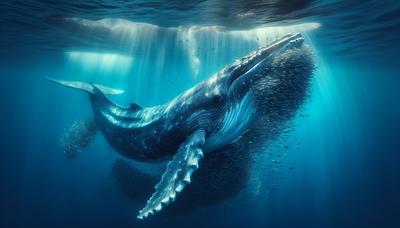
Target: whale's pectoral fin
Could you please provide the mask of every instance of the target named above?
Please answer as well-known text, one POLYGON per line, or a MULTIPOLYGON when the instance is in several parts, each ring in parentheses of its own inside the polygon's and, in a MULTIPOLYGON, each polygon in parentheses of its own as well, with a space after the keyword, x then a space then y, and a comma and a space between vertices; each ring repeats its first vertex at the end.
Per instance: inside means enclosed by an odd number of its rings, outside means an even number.
POLYGON ((162 176, 161 181, 156 185, 155 190, 156 190, 148 201, 145 207, 139 212, 138 219, 142 219, 147 217, 152 214, 159 212, 165 206, 174 201, 177 193, 181 192, 186 185, 190 183, 190 179, 193 172, 198 169, 199 165, 198 164, 199 160, 203 157, 203 153, 202 148, 205 141, 205 131, 201 130, 197 130, 184 141, 180 146, 177 152, 173 158, 168 164, 165 172, 162 176))

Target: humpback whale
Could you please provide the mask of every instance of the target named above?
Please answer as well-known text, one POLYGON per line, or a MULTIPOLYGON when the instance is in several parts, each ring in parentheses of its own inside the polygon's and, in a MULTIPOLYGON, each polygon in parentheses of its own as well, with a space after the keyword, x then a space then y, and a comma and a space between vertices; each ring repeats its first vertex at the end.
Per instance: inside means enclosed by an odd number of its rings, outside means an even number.
MULTIPOLYGON (((174 201, 177 196, 191 181, 192 175, 201 165, 201 161, 207 154, 220 153, 233 144, 238 145, 250 142, 255 145, 262 144, 269 132, 275 131, 279 124, 291 119, 307 97, 309 85, 314 67, 311 49, 305 44, 301 34, 288 34, 264 47, 260 48, 237 60, 206 80, 196 85, 165 104, 149 107, 142 107, 134 102, 128 107, 123 107, 111 101, 106 95, 123 93, 123 91, 96 84, 76 81, 67 81, 47 78, 55 83, 85 91, 89 95, 97 127, 103 135, 107 142, 119 153, 125 157, 139 161, 150 162, 168 161, 166 169, 143 209, 138 212, 137 219, 143 219, 162 210, 166 206, 174 201)), ((88 140, 83 140, 85 146, 88 140)))

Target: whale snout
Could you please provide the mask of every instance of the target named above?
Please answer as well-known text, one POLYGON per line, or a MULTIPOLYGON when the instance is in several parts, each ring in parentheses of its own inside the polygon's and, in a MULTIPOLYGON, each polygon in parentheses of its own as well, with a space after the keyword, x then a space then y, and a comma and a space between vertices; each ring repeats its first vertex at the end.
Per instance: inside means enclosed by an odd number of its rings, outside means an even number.
POLYGON ((296 35, 287 40, 284 44, 275 51, 270 57, 275 57, 285 53, 287 51, 293 50, 296 49, 302 49, 304 45, 304 39, 300 34, 296 34, 296 35))
POLYGON ((300 48, 304 42, 304 39, 302 37, 298 37, 300 38, 297 38, 293 40, 290 41, 288 45, 290 49, 291 48, 300 48))
POLYGON ((233 84, 233 82, 252 71, 258 68, 263 67, 267 64, 273 59, 289 50, 302 48, 304 41, 302 34, 299 33, 295 34, 288 34, 264 47, 262 47, 252 52, 248 55, 238 60, 223 71, 229 74, 229 85, 233 84))

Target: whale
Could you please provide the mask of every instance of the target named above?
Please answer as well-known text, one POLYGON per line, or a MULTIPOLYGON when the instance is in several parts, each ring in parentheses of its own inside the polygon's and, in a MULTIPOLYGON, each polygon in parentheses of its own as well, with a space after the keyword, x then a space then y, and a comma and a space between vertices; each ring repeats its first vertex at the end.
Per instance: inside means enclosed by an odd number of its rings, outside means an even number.
MULTIPOLYGON (((182 93, 167 103, 149 107, 142 107, 134 102, 127 107, 112 102, 107 95, 112 94, 120 94, 125 91, 93 83, 77 81, 68 81, 50 78, 48 80, 64 86, 86 91, 89 96, 96 126, 91 129, 98 129, 112 148, 126 158, 144 162, 167 162, 166 168, 145 205, 138 213, 137 218, 144 219, 159 212, 168 205, 172 203, 191 181, 193 173, 200 168, 203 158, 213 153, 220 153, 232 150, 232 145, 253 145, 250 149, 263 144, 267 137, 279 134, 285 123, 293 118, 308 96, 314 65, 312 49, 305 43, 302 34, 288 34, 265 46, 261 47, 232 63, 210 77, 182 93)), ((90 140, 74 140, 86 146, 90 140)), ((87 133, 85 138, 90 138, 87 133)))

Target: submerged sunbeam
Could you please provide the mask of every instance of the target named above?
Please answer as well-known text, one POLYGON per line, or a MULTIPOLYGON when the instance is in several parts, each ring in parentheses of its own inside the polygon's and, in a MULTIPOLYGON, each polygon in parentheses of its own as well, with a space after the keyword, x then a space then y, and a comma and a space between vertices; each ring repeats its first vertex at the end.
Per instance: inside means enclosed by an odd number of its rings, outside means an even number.
MULTIPOLYGON (((105 41, 111 42, 115 42, 117 47, 122 45, 126 47, 122 51, 127 51, 133 54, 152 51, 152 46, 148 46, 154 42, 161 42, 161 45, 168 45, 168 37, 176 41, 176 45, 184 48, 187 54, 193 74, 196 78, 199 74, 201 61, 200 55, 205 51, 215 50, 215 44, 221 44, 221 48, 228 44, 237 40, 260 46, 264 45, 288 33, 295 33, 304 32, 316 29, 321 25, 317 22, 301 23, 282 26, 269 26, 256 28, 245 30, 229 30, 225 27, 213 25, 200 25, 169 27, 162 27, 152 24, 135 22, 122 19, 117 19, 109 18, 98 20, 92 20, 74 17, 76 18, 66 18, 65 21, 71 25, 78 27, 92 34, 98 34, 104 37, 105 41), (148 50, 143 50, 143 46, 148 47, 148 50), (158 37, 165 38, 159 41, 158 37), (207 39, 206 43, 201 42, 207 39)), ((162 52, 158 52, 159 57, 165 55, 169 56, 170 52, 162 52)), ((254 47, 243 49, 242 54, 254 48, 254 47)))
POLYGON ((74 62, 80 64, 87 69, 98 69, 104 71, 111 71, 117 69, 121 71, 129 71, 132 61, 132 57, 118 54, 106 53, 89 52, 71 51, 66 52, 69 59, 74 62))

